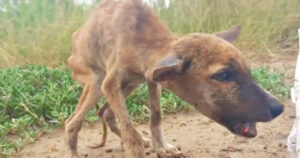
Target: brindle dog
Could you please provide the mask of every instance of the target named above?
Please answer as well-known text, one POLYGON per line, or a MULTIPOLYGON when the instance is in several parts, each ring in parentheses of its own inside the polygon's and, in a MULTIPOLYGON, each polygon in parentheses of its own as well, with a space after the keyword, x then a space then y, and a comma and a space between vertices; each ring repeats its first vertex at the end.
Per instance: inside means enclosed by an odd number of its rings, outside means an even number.
POLYGON ((229 43, 237 37, 239 31, 239 27, 213 35, 198 33, 192 33, 180 38, 172 35, 166 27, 152 11, 148 6, 139 0, 126 0, 120 1, 104 0, 91 15, 84 25, 73 35, 73 47, 72 54, 68 61, 74 79, 78 81, 84 86, 81 98, 73 114, 66 122, 65 128, 70 157, 78 157, 77 150, 77 137, 85 116, 97 103, 101 97, 105 97, 107 102, 102 111, 103 117, 114 132, 121 136, 125 150, 129 158, 145 158, 143 139, 133 126, 130 120, 125 103, 126 97, 140 84, 147 82, 149 90, 149 107, 151 114, 151 122, 152 144, 154 149, 160 156, 169 155, 176 155, 180 153, 177 148, 167 143, 162 133, 161 124, 160 98, 161 86, 170 90, 192 105, 203 114, 229 129, 233 133, 247 137, 255 137, 257 133, 255 123, 269 121, 278 116, 283 110, 283 106, 273 97, 257 85, 251 76, 248 68, 240 54, 239 50, 229 43), (116 125, 114 115, 118 119, 120 131, 116 125))

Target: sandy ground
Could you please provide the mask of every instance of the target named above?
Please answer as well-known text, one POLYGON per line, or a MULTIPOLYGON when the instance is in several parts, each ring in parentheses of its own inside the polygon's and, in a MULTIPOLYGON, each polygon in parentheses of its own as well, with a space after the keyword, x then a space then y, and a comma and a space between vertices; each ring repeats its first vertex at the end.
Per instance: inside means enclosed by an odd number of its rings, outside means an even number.
MULTIPOLYGON (((288 154, 286 148, 286 140, 293 123, 294 115, 293 105, 287 101, 285 111, 280 117, 269 123, 258 124, 258 136, 253 139, 248 139, 235 136, 229 132, 223 127, 206 118, 197 112, 180 113, 178 114, 166 115, 163 122, 165 134, 167 139, 170 143, 179 147, 184 154, 191 158, 265 158, 269 157, 276 158, 287 158, 288 154)), ((82 158, 86 157, 95 158, 124 158, 124 153, 121 147, 119 138, 110 132, 109 135, 108 141, 105 147, 97 149, 91 149, 87 146, 100 142, 101 138, 98 134, 101 134, 102 128, 101 123, 97 122, 93 124, 85 124, 80 133, 79 134, 79 143, 78 150, 82 158)), ((64 139, 64 132, 62 128, 58 128, 48 134, 44 135, 34 143, 27 145, 22 152, 12 155, 13 158, 60 158, 66 156, 66 151, 64 139)), ((142 135, 149 138, 149 129, 147 124, 136 124, 137 128, 142 135)), ((149 149, 147 149, 148 158, 157 158, 156 154, 149 149)))
MULTIPOLYGON (((258 136, 253 139, 248 139, 235 136, 223 127, 217 124, 195 111, 168 115, 164 117, 163 123, 165 135, 169 143, 178 146, 184 154, 191 158, 288 158, 289 154, 286 148, 286 141, 295 117, 294 105, 289 101, 285 101, 285 110, 283 114, 271 122, 258 124, 258 136)), ((110 132, 108 136, 108 141, 105 147, 97 149, 91 149, 87 146, 96 144, 101 141, 102 125, 98 122, 93 124, 84 124, 84 126, 79 134, 79 141, 78 150, 81 158, 124 158, 124 152, 121 147, 119 138, 110 132)), ((41 137, 33 144, 29 144, 19 153, 10 156, 13 158, 62 158, 66 157, 66 146, 64 140, 64 128, 54 129, 51 133, 46 134, 41 137)), ((270 66, 280 71, 285 73, 285 82, 293 83, 294 70, 297 57, 296 53, 288 55, 284 54, 279 56, 275 54, 271 56, 260 57, 260 60, 251 62, 252 67, 259 66, 270 66)), ((147 124, 135 124, 140 133, 145 137, 150 138, 150 132, 147 124)), ((149 147, 146 151, 147 158, 157 158, 156 154, 151 151, 149 147)))

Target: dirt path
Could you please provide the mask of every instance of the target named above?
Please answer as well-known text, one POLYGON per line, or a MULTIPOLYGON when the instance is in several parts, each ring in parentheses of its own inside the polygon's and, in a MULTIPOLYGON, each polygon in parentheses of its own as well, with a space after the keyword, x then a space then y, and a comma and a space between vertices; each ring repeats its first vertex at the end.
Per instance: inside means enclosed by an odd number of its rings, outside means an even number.
MULTIPOLYGON (((197 112, 181 113, 180 114, 168 115, 165 117, 163 122, 165 134, 169 143, 173 144, 180 147, 183 153, 192 158, 265 158, 269 157, 276 158, 286 158, 288 154, 286 150, 286 140, 292 125, 294 117, 293 105, 291 103, 287 103, 285 112, 277 119, 270 123, 258 125, 258 136, 254 139, 247 139, 235 136, 219 125, 208 119, 197 112)), ((92 124, 85 124, 79 135, 79 145, 78 150, 82 158, 86 157, 93 158, 124 158, 124 153, 121 148, 119 139, 109 131, 109 137, 107 145, 103 148, 97 149, 91 149, 87 146, 100 142, 101 138, 99 134, 102 128, 99 122, 92 124)), ((62 128, 58 128, 48 134, 46 134, 34 143, 27 145, 23 151, 17 154, 12 155, 13 158, 62 158, 66 156, 64 137, 64 132, 62 128)), ((149 130, 147 124, 135 125, 142 135, 149 138, 149 130)), ((148 158, 156 158, 156 155, 148 149, 147 150, 148 158)))

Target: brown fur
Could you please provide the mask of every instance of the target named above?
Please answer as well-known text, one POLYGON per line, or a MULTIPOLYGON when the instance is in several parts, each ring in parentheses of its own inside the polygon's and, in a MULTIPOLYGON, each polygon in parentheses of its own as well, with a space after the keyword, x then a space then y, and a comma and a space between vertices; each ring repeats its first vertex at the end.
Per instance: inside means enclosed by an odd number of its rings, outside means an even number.
POLYGON ((228 42, 234 40, 237 36, 240 28, 236 27, 230 30, 212 35, 197 33, 187 35, 181 38, 172 35, 156 15, 152 13, 151 9, 139 0, 126 0, 119 2, 112 0, 104 0, 95 10, 87 21, 78 31, 73 34, 73 47, 72 54, 68 61, 74 79, 80 82, 85 87, 76 109, 65 125, 68 145, 71 157, 77 157, 77 136, 85 116, 96 104, 101 97, 105 97, 107 102, 99 114, 114 132, 122 138, 126 152, 130 158, 145 158, 142 138, 132 125, 125 104, 126 97, 139 85, 144 82, 148 82, 150 105, 152 142, 154 149, 160 156, 173 155, 181 155, 176 147, 168 144, 163 135, 161 127, 161 115, 159 97, 162 86, 169 89, 194 106, 202 113, 223 125, 234 133, 239 134, 242 127, 249 122, 266 121, 270 120, 281 113, 280 104, 256 85, 250 75, 247 67, 238 50, 228 42), (116 123, 116 117, 119 122, 119 128, 116 123), (247 95, 253 96, 248 99, 247 95), (221 73, 225 70, 229 72, 221 73))

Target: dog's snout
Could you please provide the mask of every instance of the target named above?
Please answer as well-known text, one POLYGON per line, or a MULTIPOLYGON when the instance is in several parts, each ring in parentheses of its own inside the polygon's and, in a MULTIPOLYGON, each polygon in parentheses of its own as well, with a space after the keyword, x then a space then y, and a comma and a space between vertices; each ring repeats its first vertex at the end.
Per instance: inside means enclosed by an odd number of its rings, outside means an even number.
POLYGON ((283 111, 284 110, 283 105, 277 102, 273 103, 270 107, 270 111, 272 115, 272 118, 275 118, 280 115, 283 111))

